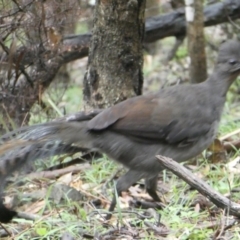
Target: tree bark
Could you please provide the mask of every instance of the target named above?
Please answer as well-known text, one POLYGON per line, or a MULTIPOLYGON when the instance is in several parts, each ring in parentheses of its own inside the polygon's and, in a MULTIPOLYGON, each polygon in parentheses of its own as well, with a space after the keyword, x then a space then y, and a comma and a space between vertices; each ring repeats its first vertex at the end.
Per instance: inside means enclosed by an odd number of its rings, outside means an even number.
POLYGON ((204 33, 203 12, 203 0, 185 0, 186 6, 186 12, 187 30, 188 52, 191 62, 189 70, 189 75, 191 83, 199 83, 205 81, 207 78, 207 68, 206 64, 205 45, 204 33))
POLYGON ((87 109, 96 108, 105 108, 131 97, 142 94, 143 76, 142 72, 143 60, 143 46, 142 46, 144 34, 144 17, 145 1, 141 0, 99 0, 96 1, 95 10, 93 34, 91 41, 87 70, 84 79, 84 94, 85 106, 87 109))

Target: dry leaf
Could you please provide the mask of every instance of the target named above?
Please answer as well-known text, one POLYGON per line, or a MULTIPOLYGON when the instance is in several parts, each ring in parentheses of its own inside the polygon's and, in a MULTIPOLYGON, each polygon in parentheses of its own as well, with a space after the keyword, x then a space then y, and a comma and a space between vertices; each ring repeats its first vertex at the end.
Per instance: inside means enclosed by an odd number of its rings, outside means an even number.
POLYGON ((45 204, 45 200, 41 200, 43 201, 39 201, 32 204, 25 209, 25 213, 26 212, 34 214, 38 213, 41 209, 42 210, 45 204))
POLYGON ((72 173, 70 172, 66 174, 65 174, 59 178, 58 179, 57 183, 58 182, 63 183, 63 184, 68 185, 71 183, 72 179, 72 173))

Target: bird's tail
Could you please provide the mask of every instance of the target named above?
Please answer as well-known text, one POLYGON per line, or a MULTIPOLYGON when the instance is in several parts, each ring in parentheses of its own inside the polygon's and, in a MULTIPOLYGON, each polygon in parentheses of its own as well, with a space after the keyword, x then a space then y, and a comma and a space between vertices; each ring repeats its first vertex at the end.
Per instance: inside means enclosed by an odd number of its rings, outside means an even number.
POLYGON ((27 162, 36 160, 37 159, 62 154, 70 150, 72 145, 88 149, 92 148, 92 141, 93 136, 87 131, 86 122, 51 122, 49 123, 41 124, 23 128, 9 133, 0 138, 0 222, 9 222, 17 213, 6 208, 2 203, 3 190, 4 190, 6 179, 13 172, 23 167, 27 162))

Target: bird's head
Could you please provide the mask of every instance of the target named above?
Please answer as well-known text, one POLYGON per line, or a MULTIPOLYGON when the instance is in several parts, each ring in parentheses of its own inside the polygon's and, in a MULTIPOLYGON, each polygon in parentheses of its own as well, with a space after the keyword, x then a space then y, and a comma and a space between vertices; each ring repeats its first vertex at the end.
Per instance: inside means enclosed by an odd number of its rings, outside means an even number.
POLYGON ((217 68, 222 74, 227 75, 230 77, 230 80, 235 80, 235 79, 240 73, 240 42, 236 40, 228 40, 221 45, 219 49, 218 59, 217 64, 217 68))

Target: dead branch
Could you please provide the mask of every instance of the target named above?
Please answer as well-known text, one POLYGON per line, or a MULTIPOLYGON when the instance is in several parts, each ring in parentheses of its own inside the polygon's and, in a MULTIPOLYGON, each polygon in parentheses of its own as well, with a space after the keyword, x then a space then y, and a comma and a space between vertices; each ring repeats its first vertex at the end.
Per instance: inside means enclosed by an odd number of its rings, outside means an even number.
POLYGON ((17 217, 23 219, 28 220, 35 221, 41 217, 39 216, 34 214, 23 212, 17 212, 17 217))
POLYGON ((170 158, 158 155, 157 157, 161 165, 171 171, 186 182, 192 187, 196 189, 198 191, 203 195, 205 196, 218 207, 223 208, 221 209, 226 209, 228 213, 237 217, 240 217, 240 205, 223 196, 219 193, 210 187, 207 183, 200 179, 188 170, 186 168, 170 158))
MULTIPOLYGON (((184 36, 186 33, 186 29, 185 12, 184 8, 180 8, 173 12, 150 18, 147 19, 145 25, 145 37, 144 42, 149 43, 154 42, 161 39, 172 36, 184 36)), ((204 8, 204 27, 212 26, 226 22, 229 22, 229 19, 234 20, 240 18, 240 1, 236 0, 227 0, 209 5, 204 8)), ((64 37, 63 43, 69 46, 76 46, 81 47, 83 42, 86 49, 87 49, 89 45, 91 37, 90 32, 89 34, 68 36, 64 37)), ((66 62, 72 61, 78 58, 78 53, 70 52, 67 55, 67 57, 63 56, 66 62)), ((79 56, 84 57, 84 53, 88 54, 89 51, 86 51, 79 54, 79 56)))
POLYGON ((35 179, 44 178, 53 179, 55 178, 71 172, 73 173, 77 173, 88 168, 90 168, 90 165, 88 163, 77 166, 72 166, 62 169, 55 170, 51 171, 46 171, 31 173, 26 176, 31 179, 35 179))
MULTIPOLYGON (((184 7, 170 13, 148 19, 146 23, 146 33, 145 42, 153 42, 160 39, 167 37, 174 36, 185 35, 186 31, 186 27, 185 14, 184 7)), ((209 5, 204 8, 204 27, 212 26, 226 22, 229 22, 229 18, 233 20, 240 18, 240 2, 237 0, 227 0, 209 5)))
MULTIPOLYGON (((147 19, 145 25, 145 37, 144 42, 149 43, 154 42, 161 39, 172 36, 184 36, 186 33, 186 29, 185 12, 184 8, 180 8, 175 11, 165 14, 147 19)), ((240 18, 240 0, 226 0, 224 1, 209 5, 204 8, 204 27, 212 26, 226 22, 229 22, 229 18, 232 21, 240 18)), ((87 32, 87 34, 73 35, 63 36, 63 46, 60 51, 59 56, 61 56, 63 63, 67 63, 87 56, 91 38, 92 34, 87 32)), ((24 52, 24 56, 21 60, 21 65, 27 65, 31 63, 36 57, 36 49, 32 47, 31 48, 21 47, 17 52, 14 58, 16 60, 20 54, 20 53, 24 52)))
POLYGON ((223 144, 224 148, 227 152, 229 152, 240 149, 240 139, 232 141, 228 142, 224 142, 223 144))

